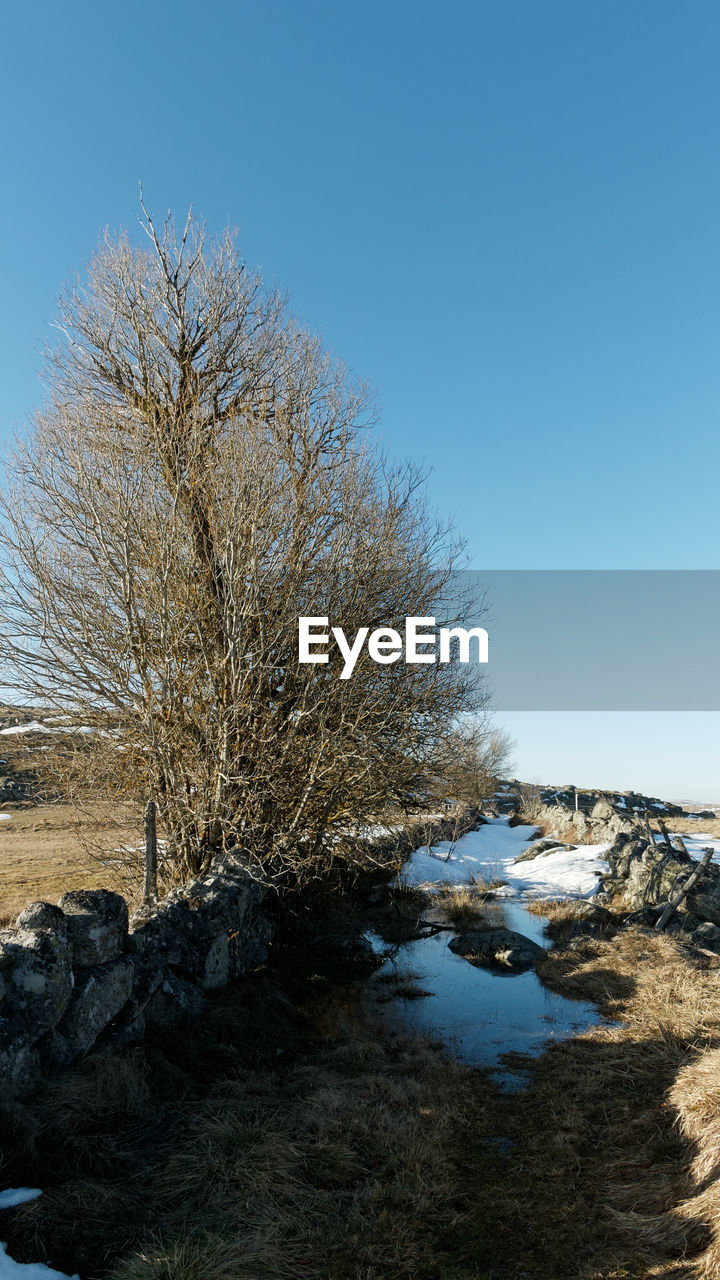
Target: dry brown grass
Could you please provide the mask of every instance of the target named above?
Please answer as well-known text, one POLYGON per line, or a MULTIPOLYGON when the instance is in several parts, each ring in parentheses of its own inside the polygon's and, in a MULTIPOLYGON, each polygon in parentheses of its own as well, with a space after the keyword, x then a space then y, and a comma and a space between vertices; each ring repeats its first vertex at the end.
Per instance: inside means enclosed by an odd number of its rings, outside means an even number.
POLYGON ((44 1197, 4 1216, 5 1236, 18 1260, 41 1257, 88 1280, 109 1275, 120 1280, 238 1280, 272 1276, 282 1280, 340 1280, 475 1275, 459 1265, 468 1245, 457 1224, 488 1204, 472 1234, 481 1258, 492 1257, 491 1173, 499 1159, 484 1139, 493 1131, 496 1086, 482 1074, 449 1062, 436 1045, 375 1034, 330 1017, 327 996, 313 996, 329 1024, 328 1033, 309 1032, 300 1013, 262 983, 253 998, 249 981, 247 1006, 237 992, 220 996, 203 1024, 128 1052, 90 1060, 57 1079, 46 1096, 5 1119, 0 1176, 10 1186, 39 1175, 44 1197), (462 1155, 471 1137, 473 1162, 483 1162, 483 1174, 468 1183, 462 1155), (12 1155, 11 1128, 20 1136, 20 1150, 12 1155))
MULTIPOLYGON (((710 819, 697 819, 670 817, 664 821, 670 835, 677 833, 700 836, 705 835, 716 837, 720 837, 720 818, 710 819)), ((657 822, 651 824, 657 832, 657 822)))
POLYGON ((522 904, 530 914, 542 917, 555 922, 562 922, 571 921, 581 918, 582 910, 577 899, 529 899, 522 904))
MULTIPOLYGON (((702 1251, 707 1244, 708 1199, 688 1202, 691 1133, 678 1132, 676 1082, 691 1065, 713 1052, 720 1029, 720 974, 703 968, 671 938, 634 928, 605 940, 584 940, 542 962, 547 981, 567 994, 596 1000, 606 1014, 623 1020, 555 1045, 538 1060, 516 1059, 531 1076, 528 1090, 514 1095, 496 1094, 485 1075, 448 1061, 425 1043, 390 1042, 355 1026, 347 1037, 326 1041, 321 1057, 299 1062, 284 1082, 282 1102, 274 1085, 248 1099, 246 1088, 225 1091, 201 1114, 154 1185, 157 1230, 153 1242, 120 1264, 112 1280, 204 1280, 271 1275, 338 1280, 441 1276, 454 1280, 601 1280, 719 1274, 702 1251)), ((708 1128, 707 1078, 696 1082, 696 1129, 701 1136, 708 1128)), ((713 1159, 695 1169, 706 1181, 720 1164, 719 1122, 713 1159)))
MULTIPOLYGON (((635 927, 606 938, 581 939, 542 961, 542 976, 553 989, 597 1003, 618 1025, 601 1024, 531 1060, 516 1054, 510 1064, 529 1074, 529 1087, 521 1093, 502 1094, 485 1072, 457 1064, 429 1043, 389 1035, 360 1021, 352 987, 340 993, 335 980, 292 955, 279 975, 248 979, 241 989, 220 994, 201 1023, 125 1052, 90 1060, 55 1081, 43 1099, 5 1112, 0 1170, 4 1185, 42 1185, 44 1197, 3 1217, 11 1252, 21 1260, 40 1257, 87 1280, 386 1280, 647 1280, 651 1277, 717 1277, 720 1272, 720 1192, 720 973, 673 938, 635 927)), ((572 903, 536 904, 556 919, 573 910, 572 903)))
POLYGON ((486 904, 494 897, 494 890, 501 886, 502 881, 478 881, 472 885, 444 885, 431 895, 430 902, 440 910, 458 930, 467 929, 481 922, 486 913, 486 904))
POLYGON ((70 889, 104 887, 127 891, 127 882, 118 869, 104 866, 89 854, 83 843, 83 835, 98 841, 107 832, 106 847, 111 847, 118 834, 116 829, 89 815, 78 818, 73 808, 62 804, 34 805, 26 804, 6 804, 0 810, 11 815, 9 821, 0 821, 0 922, 11 922, 29 902, 40 899, 53 902, 70 889))
POLYGON ((540 1059, 512 1059, 531 1079, 526 1092, 502 1094, 485 1073, 456 1063, 426 1041, 409 1041, 369 1028, 353 1014, 352 990, 344 998, 321 974, 305 973, 287 997, 255 979, 219 997, 201 1024, 129 1052, 89 1061, 56 1081, 47 1095, 15 1122, 18 1133, 27 1122, 43 1174, 28 1159, 0 1168, 6 1184, 44 1185, 47 1194, 7 1216, 15 1257, 40 1257, 51 1241, 50 1261, 89 1280, 204 1280, 386 1280, 626 1280, 717 1275, 704 1255, 718 1153, 720 1086, 714 1083, 720 1018, 720 976, 697 963, 671 938, 634 928, 602 940, 582 940, 543 962, 546 980, 569 995, 594 999, 621 1023, 600 1026, 551 1048, 540 1059), (705 1200, 691 1199, 688 1167, 711 1129, 714 1155, 695 1167, 705 1200), (679 1132, 676 1116, 684 1110, 690 1118, 679 1132), (705 1074, 686 1076, 704 1060, 705 1074))
POLYGON ((694 1061, 681 1070, 669 1094, 670 1102, 677 1112, 680 1131, 692 1144, 695 1153, 690 1168, 694 1190, 678 1207, 677 1213, 692 1224, 704 1223, 710 1236, 707 1246, 698 1262, 696 1274, 706 1280, 716 1280, 720 1273, 720 1048, 708 1048, 694 1061))
MULTIPOLYGON (((610 1017, 623 1017, 618 1026, 601 1026, 573 1041, 555 1046, 538 1064, 530 1105, 554 1114, 556 1129, 552 1145, 576 1144, 581 1132, 603 1134, 594 1151, 589 1145, 582 1173, 591 1185, 605 1185, 601 1211, 617 1233, 618 1258, 627 1258, 631 1240, 645 1268, 640 1275, 679 1275, 708 1278, 720 1276, 720 1049, 720 971, 703 956, 694 957, 674 939, 643 928, 623 930, 610 940, 580 940, 563 953, 549 953, 542 965, 542 978, 566 994, 596 1001, 610 1017), (695 1179, 694 1195, 687 1175, 695 1179)), ((526 1151, 525 1156, 539 1170, 549 1153, 526 1151)))

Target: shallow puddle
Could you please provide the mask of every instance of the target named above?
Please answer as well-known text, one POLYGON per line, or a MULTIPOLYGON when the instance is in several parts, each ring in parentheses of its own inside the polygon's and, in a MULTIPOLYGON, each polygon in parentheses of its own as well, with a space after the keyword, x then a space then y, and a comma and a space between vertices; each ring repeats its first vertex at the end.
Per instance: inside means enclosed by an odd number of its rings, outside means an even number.
MULTIPOLYGON (((508 1050, 538 1055, 549 1040, 561 1039, 602 1021, 597 1009, 589 1002, 570 1000, 544 987, 533 969, 522 972, 473 965, 448 949, 453 933, 443 933, 397 945, 367 986, 365 1006, 369 1015, 399 1029, 443 1039, 450 1051, 463 1061, 491 1067, 508 1050)), ((545 920, 527 912, 519 902, 493 904, 483 924, 513 929, 545 947, 549 945, 543 931, 545 920)))

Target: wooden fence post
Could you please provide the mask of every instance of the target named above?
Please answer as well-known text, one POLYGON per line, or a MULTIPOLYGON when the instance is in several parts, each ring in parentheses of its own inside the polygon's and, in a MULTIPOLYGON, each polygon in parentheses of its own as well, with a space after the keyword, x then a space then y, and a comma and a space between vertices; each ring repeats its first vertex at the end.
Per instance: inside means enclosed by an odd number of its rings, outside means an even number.
POLYGON ((144 817, 145 825, 145 871, 143 897, 143 903, 150 905, 157 901, 157 845, 156 822, 156 803, 151 799, 147 804, 144 817))
POLYGON ((677 910, 679 906, 703 874, 711 862, 714 852, 712 847, 707 847, 704 852, 704 856, 702 860, 680 890, 672 896, 655 925, 656 930, 663 931, 677 910))

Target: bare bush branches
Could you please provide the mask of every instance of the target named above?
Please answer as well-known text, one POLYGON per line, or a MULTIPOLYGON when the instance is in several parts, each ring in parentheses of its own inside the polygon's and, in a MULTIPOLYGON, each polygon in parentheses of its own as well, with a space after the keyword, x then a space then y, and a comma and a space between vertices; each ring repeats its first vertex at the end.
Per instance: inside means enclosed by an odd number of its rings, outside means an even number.
POLYGON ((122 799, 156 799, 167 840, 167 857, 180 877, 201 871, 218 847, 238 842, 262 856, 273 873, 312 876, 353 852, 353 830, 382 805, 420 800, 431 793, 437 757, 454 718, 481 702, 478 676, 460 664, 380 667, 362 658, 351 682, 338 681, 337 665, 299 667, 297 660, 297 616, 329 614, 350 633, 362 625, 396 626, 409 614, 437 613, 439 626, 466 617, 452 580, 460 550, 447 528, 427 514, 416 467, 389 465, 367 438, 372 412, 369 396, 294 320, 283 297, 243 264, 229 235, 214 241, 191 219, 180 236, 169 221, 160 232, 148 218, 149 248, 137 249, 124 237, 107 237, 89 265, 86 284, 61 298, 58 342, 49 365, 50 400, 14 453, 4 516, 10 559, 1 583, 6 636, 0 643, 5 682, 77 716, 97 731, 87 748, 87 773, 99 793, 122 799))

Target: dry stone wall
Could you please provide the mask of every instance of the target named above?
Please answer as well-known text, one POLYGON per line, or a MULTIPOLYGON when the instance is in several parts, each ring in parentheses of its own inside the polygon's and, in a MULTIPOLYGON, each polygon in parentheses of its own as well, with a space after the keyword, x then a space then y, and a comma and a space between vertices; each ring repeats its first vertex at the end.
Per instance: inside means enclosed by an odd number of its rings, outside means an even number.
POLYGON ((272 929, 261 908, 265 890, 259 867, 226 856, 216 861, 208 874, 175 891, 153 908, 143 908, 130 918, 125 898, 108 890, 81 890, 68 893, 56 904, 34 902, 21 913, 14 928, 0 929, 0 1098, 30 1093, 48 1071, 74 1063, 95 1048, 120 1046, 141 1039, 149 1029, 173 1027, 199 1014, 206 1004, 206 993, 221 987, 265 961, 272 929))

